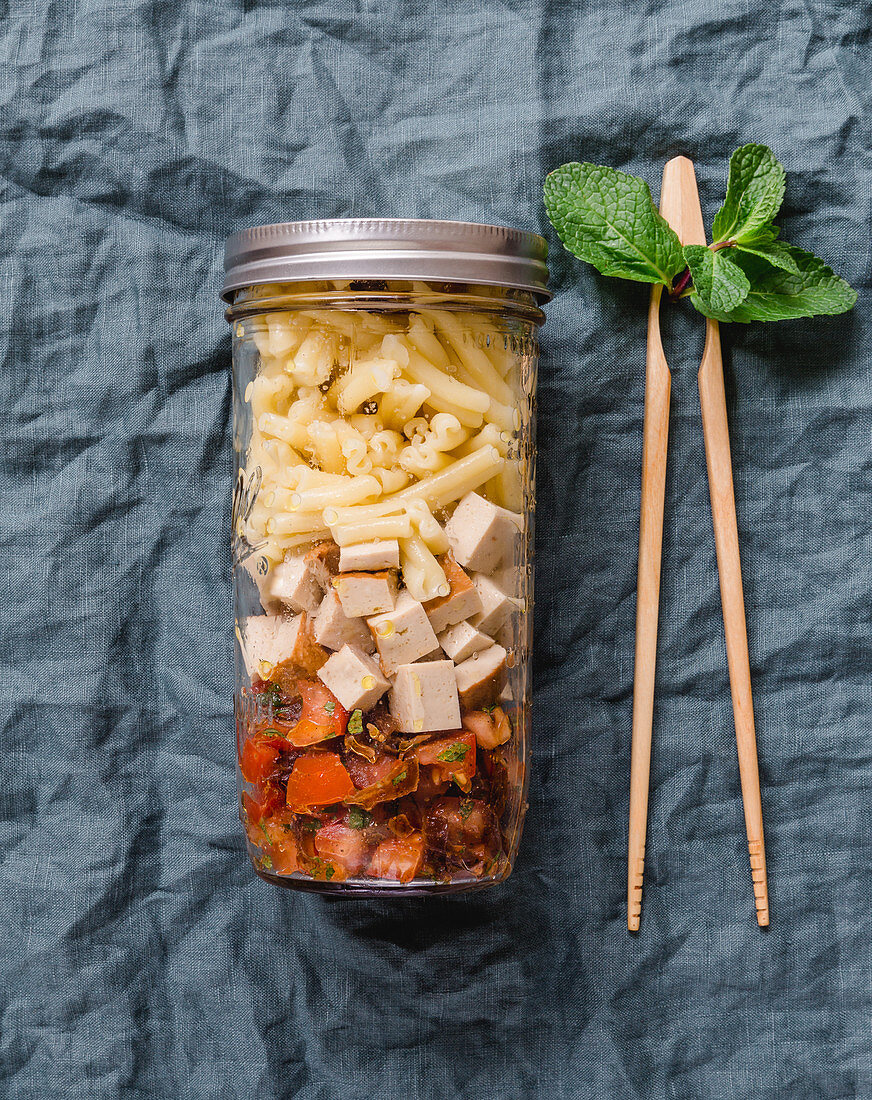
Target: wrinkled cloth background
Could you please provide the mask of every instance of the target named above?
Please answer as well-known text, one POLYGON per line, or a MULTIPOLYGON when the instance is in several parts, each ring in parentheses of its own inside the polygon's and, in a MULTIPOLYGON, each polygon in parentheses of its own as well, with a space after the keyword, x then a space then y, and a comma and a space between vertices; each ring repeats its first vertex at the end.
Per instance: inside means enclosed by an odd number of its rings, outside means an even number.
POLYGON ((24 1098, 349 1098, 853 1100, 872 1096, 870 949, 872 733, 872 374, 870 370, 870 4, 821 0, 556 3, 540 0, 494 2, 102 3, 22 0, 4 10, 0 126, 3 488, 0 658, 3 690, 0 874, 0 1095, 24 1098), (224 236, 247 225, 312 216, 389 215, 494 221, 547 232, 539 191, 545 172, 569 158, 605 162, 646 177, 657 196, 663 161, 681 151, 695 158, 708 225, 723 193, 729 152, 748 139, 770 142, 789 170, 784 236, 821 253, 862 292, 848 317, 723 331, 765 810, 773 922, 767 933, 754 923, 695 377, 703 325, 690 308, 668 324, 674 387, 647 879, 641 935, 627 936, 624 901, 646 289, 602 279, 569 258, 551 233, 554 298, 542 336, 534 752, 529 814, 518 869, 507 885, 469 898, 343 903, 274 890, 249 870, 236 813, 231 711, 229 338, 218 297, 224 236))

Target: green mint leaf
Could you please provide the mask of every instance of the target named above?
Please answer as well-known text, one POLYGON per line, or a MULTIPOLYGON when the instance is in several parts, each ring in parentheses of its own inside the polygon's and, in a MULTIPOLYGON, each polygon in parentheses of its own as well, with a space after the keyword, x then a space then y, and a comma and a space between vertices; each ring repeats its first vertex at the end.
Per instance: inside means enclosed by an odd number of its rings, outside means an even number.
POLYGON ((449 762, 464 761, 468 751, 469 746, 463 742, 455 742, 437 755, 437 760, 445 762, 449 762))
POLYGON ((748 144, 737 149, 731 157, 727 190, 724 202, 713 223, 714 243, 749 240, 776 215, 782 203, 785 187, 785 170, 767 146, 759 144, 748 144))
POLYGON ((363 731, 362 711, 356 708, 351 715, 348 722, 347 729, 348 734, 357 737, 362 735, 363 731))
POLYGON ((699 299, 706 308, 725 313, 732 311, 747 297, 751 284, 743 271, 727 254, 731 249, 722 249, 715 252, 705 246, 691 245, 684 247, 684 256, 692 276, 694 291, 692 298, 699 299))
POLYGON ((790 252, 789 246, 773 239, 756 238, 749 242, 744 242, 736 246, 738 251, 757 256, 766 261, 772 266, 796 275, 800 274, 799 267, 790 252))
POLYGON ((459 810, 461 819, 465 821, 469 816, 473 808, 473 802, 469 800, 463 800, 460 804, 459 810))
POLYGON ((323 708, 325 712, 329 715, 333 715, 335 711, 335 703, 331 700, 325 703, 323 708))
POLYGON ((372 815, 361 807, 357 806, 353 806, 349 808, 348 817, 348 822, 350 827, 356 830, 362 830, 368 826, 372 820, 372 815))
POLYGON ((753 255, 736 252, 734 263, 742 268, 752 286, 746 298, 733 310, 726 313, 708 306, 695 294, 690 299, 701 313, 716 320, 746 323, 753 321, 774 321, 822 315, 836 315, 850 310, 856 302, 857 294, 846 281, 837 275, 819 258, 795 246, 785 245, 799 272, 795 274, 773 267, 765 260, 753 255))
POLYGON ((397 786, 406 778, 408 773, 406 768, 397 775, 397 776, 392 779, 392 784, 397 786))
POLYGON ((641 179, 610 168, 586 163, 569 163, 548 174, 544 187, 545 206, 550 220, 566 248, 605 275, 650 283, 662 283, 670 289, 674 278, 684 267, 680 240, 655 208, 648 185, 641 179))

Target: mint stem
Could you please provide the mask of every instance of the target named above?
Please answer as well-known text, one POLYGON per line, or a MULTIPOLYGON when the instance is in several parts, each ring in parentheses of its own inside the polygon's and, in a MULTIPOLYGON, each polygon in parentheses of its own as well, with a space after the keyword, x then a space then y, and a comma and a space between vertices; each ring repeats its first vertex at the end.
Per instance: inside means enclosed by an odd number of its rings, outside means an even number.
POLYGON ((690 281, 691 275, 689 267, 686 267, 670 291, 670 296, 673 300, 677 300, 685 289, 690 281))

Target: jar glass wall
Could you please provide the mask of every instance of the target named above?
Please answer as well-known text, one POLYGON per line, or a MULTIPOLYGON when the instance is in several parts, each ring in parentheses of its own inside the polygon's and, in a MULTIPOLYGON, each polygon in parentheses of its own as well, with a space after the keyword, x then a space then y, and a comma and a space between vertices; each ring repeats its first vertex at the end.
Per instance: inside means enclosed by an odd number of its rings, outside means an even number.
POLYGON ((534 407, 539 309, 533 293, 499 287, 400 280, 359 280, 257 285, 234 291, 228 315, 233 327, 234 433, 237 473, 232 522, 236 629, 236 710, 240 812, 257 874, 277 884, 334 893, 427 893, 483 887, 507 878, 515 859, 525 805, 529 725, 534 483, 534 407))

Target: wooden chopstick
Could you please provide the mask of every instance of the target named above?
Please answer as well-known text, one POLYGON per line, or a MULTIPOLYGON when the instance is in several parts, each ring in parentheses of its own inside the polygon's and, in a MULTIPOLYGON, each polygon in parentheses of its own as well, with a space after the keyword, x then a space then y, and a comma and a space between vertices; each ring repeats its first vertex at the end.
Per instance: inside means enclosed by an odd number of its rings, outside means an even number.
MULTIPOLYGON (((654 287, 649 305, 644 419, 629 819, 627 913, 628 929, 635 932, 640 926, 649 790, 661 562, 671 376, 662 346, 659 328, 660 285, 654 287)), ((761 804, 737 529, 718 326, 707 320, 705 347, 699 373, 699 386, 735 720, 740 771, 758 922, 769 924, 761 804)), ((705 234, 692 160, 677 156, 664 167, 660 211, 685 244, 705 244, 705 234)))
POLYGON ((721 595, 740 776, 757 919, 761 927, 769 926, 769 908, 761 794, 755 732, 747 634, 723 371, 718 322, 707 319, 705 344, 698 379, 709 486, 721 595))
MULTIPOLYGON (((659 310, 663 286, 655 285, 652 290, 648 315, 637 597, 628 847, 627 917, 629 931, 637 931, 640 926, 649 790, 663 526, 671 385, 671 375, 662 346, 659 324, 659 310)), ((683 180, 690 162, 680 157, 666 163, 662 182, 660 212, 681 236, 683 180)))

